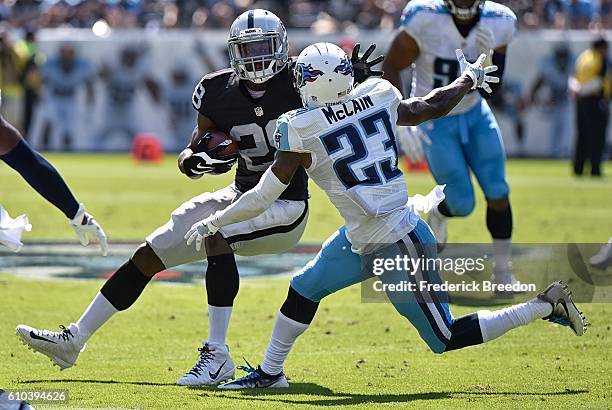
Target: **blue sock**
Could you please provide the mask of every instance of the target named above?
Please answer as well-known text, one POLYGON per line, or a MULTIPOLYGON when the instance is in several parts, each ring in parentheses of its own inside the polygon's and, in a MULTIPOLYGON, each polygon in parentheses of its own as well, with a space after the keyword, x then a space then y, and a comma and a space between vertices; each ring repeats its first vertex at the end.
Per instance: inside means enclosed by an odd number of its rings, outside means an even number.
POLYGON ((25 140, 21 140, 11 151, 4 155, 0 155, 0 158, 19 173, 36 191, 65 214, 67 218, 72 219, 76 214, 80 205, 56 169, 43 157, 31 148, 25 140))

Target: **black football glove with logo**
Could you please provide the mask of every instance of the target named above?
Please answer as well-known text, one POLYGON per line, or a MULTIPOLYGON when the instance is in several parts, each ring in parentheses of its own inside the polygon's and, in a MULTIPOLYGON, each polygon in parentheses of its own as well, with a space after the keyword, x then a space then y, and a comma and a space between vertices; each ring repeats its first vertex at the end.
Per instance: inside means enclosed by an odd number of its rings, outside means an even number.
MULTIPOLYGON (((193 179, 196 179, 200 177, 204 174, 217 175, 223 174, 231 170, 232 167, 237 160, 236 158, 225 160, 220 160, 211 158, 204 151, 199 153, 186 153, 181 159, 179 163, 179 167, 184 174, 193 179)), ((186 151, 191 151, 188 147, 182 154, 186 151)))
POLYGON ((200 178, 203 174, 218 175, 223 174, 231 170, 232 166, 236 163, 238 155, 234 157, 225 159, 221 159, 211 158, 224 147, 218 146, 212 151, 207 150, 207 133, 197 138, 195 138, 186 149, 181 152, 179 156, 179 169, 190 178, 195 179, 200 178))
POLYGON ((384 60, 384 56, 380 56, 372 60, 368 61, 367 60, 373 52, 376 47, 375 44, 370 45, 360 58, 359 56, 360 44, 356 43, 352 51, 351 62, 353 68, 355 83, 361 83, 371 76, 383 77, 384 72, 379 70, 372 70, 372 67, 378 64, 384 60))

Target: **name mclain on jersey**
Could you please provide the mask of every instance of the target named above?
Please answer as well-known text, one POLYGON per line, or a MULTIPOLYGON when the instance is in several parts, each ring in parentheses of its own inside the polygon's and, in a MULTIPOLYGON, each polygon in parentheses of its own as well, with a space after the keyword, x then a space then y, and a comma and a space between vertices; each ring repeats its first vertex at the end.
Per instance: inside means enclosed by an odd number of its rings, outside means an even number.
MULTIPOLYGON (((240 151, 235 178, 235 185, 241 192, 245 192, 257 185, 263 173, 272 164, 276 152, 274 134, 277 118, 284 113, 302 107, 301 100, 293 85, 292 75, 294 62, 291 58, 285 68, 268 82, 265 94, 260 98, 253 98, 233 69, 224 69, 204 76, 195 89, 192 99, 193 108, 214 122, 218 130, 228 133, 237 141, 240 151)), ((307 177, 304 169, 300 167, 280 199, 302 200, 308 198, 307 177)))

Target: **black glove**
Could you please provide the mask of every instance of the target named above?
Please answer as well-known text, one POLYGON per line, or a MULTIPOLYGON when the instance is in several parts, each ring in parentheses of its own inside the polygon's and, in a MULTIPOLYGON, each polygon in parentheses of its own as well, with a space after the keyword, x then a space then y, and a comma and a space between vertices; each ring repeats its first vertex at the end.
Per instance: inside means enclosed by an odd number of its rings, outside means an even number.
POLYGON ((179 158, 179 168, 184 174, 193 179, 199 178, 204 174, 219 175, 230 171, 237 159, 233 158, 226 160, 211 159, 206 153, 194 153, 188 148, 182 152, 179 158))
POLYGON ((355 83, 361 83, 371 76, 381 77, 384 73, 383 71, 372 70, 372 67, 378 64, 385 59, 382 55, 370 61, 366 61, 370 56, 376 47, 375 44, 370 45, 360 58, 359 56, 360 44, 356 43, 352 51, 351 59, 351 63, 353 67, 355 83))

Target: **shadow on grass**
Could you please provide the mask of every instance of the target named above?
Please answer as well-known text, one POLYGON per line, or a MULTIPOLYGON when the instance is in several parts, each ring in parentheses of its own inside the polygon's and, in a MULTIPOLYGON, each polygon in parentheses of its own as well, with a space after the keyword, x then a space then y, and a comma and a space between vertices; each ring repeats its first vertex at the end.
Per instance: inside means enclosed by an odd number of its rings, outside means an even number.
MULTIPOLYGON (((265 401, 285 403, 295 405, 344 406, 371 403, 403 403, 422 400, 434 400, 458 398, 467 396, 471 397, 486 396, 536 396, 534 397, 573 395, 590 393, 588 390, 567 390, 556 392, 495 392, 491 391, 463 392, 458 391, 393 394, 368 394, 335 392, 328 388, 312 383, 293 383, 288 389, 242 390, 235 392, 237 394, 228 394, 226 391, 222 392, 216 391, 214 396, 230 399, 250 401, 265 401), (322 396, 324 398, 302 399, 282 397, 288 395, 301 395, 322 396)), ((201 397, 208 397, 212 394, 202 393, 201 397)))
MULTIPOLYGON (((219 390, 212 386, 190 387, 188 389, 198 393, 200 397, 214 397, 235 400, 285 403, 295 405, 345 406, 369 403, 403 403, 422 400, 434 400, 473 397, 531 396, 538 397, 588 394, 590 390, 577 390, 567 389, 555 392, 527 392, 523 391, 513 392, 479 391, 451 391, 396 394, 370 394, 335 392, 329 388, 313 383, 292 383, 289 388, 276 388, 256 390, 241 390, 235 391, 219 390), (307 398, 301 399, 287 396, 300 396, 313 396, 311 399, 307 398)), ((21 381, 22 384, 47 383, 86 383, 149 386, 177 386, 173 383, 161 383, 142 381, 126 381, 83 379, 41 379, 21 381)))
POLYGON ((105 384, 117 384, 149 386, 176 386, 176 383, 164 383, 141 381, 131 381, 109 380, 80 379, 79 379, 41 379, 37 380, 32 380, 20 381, 21 384, 48 383, 58 384, 61 383, 82 383, 105 384))

